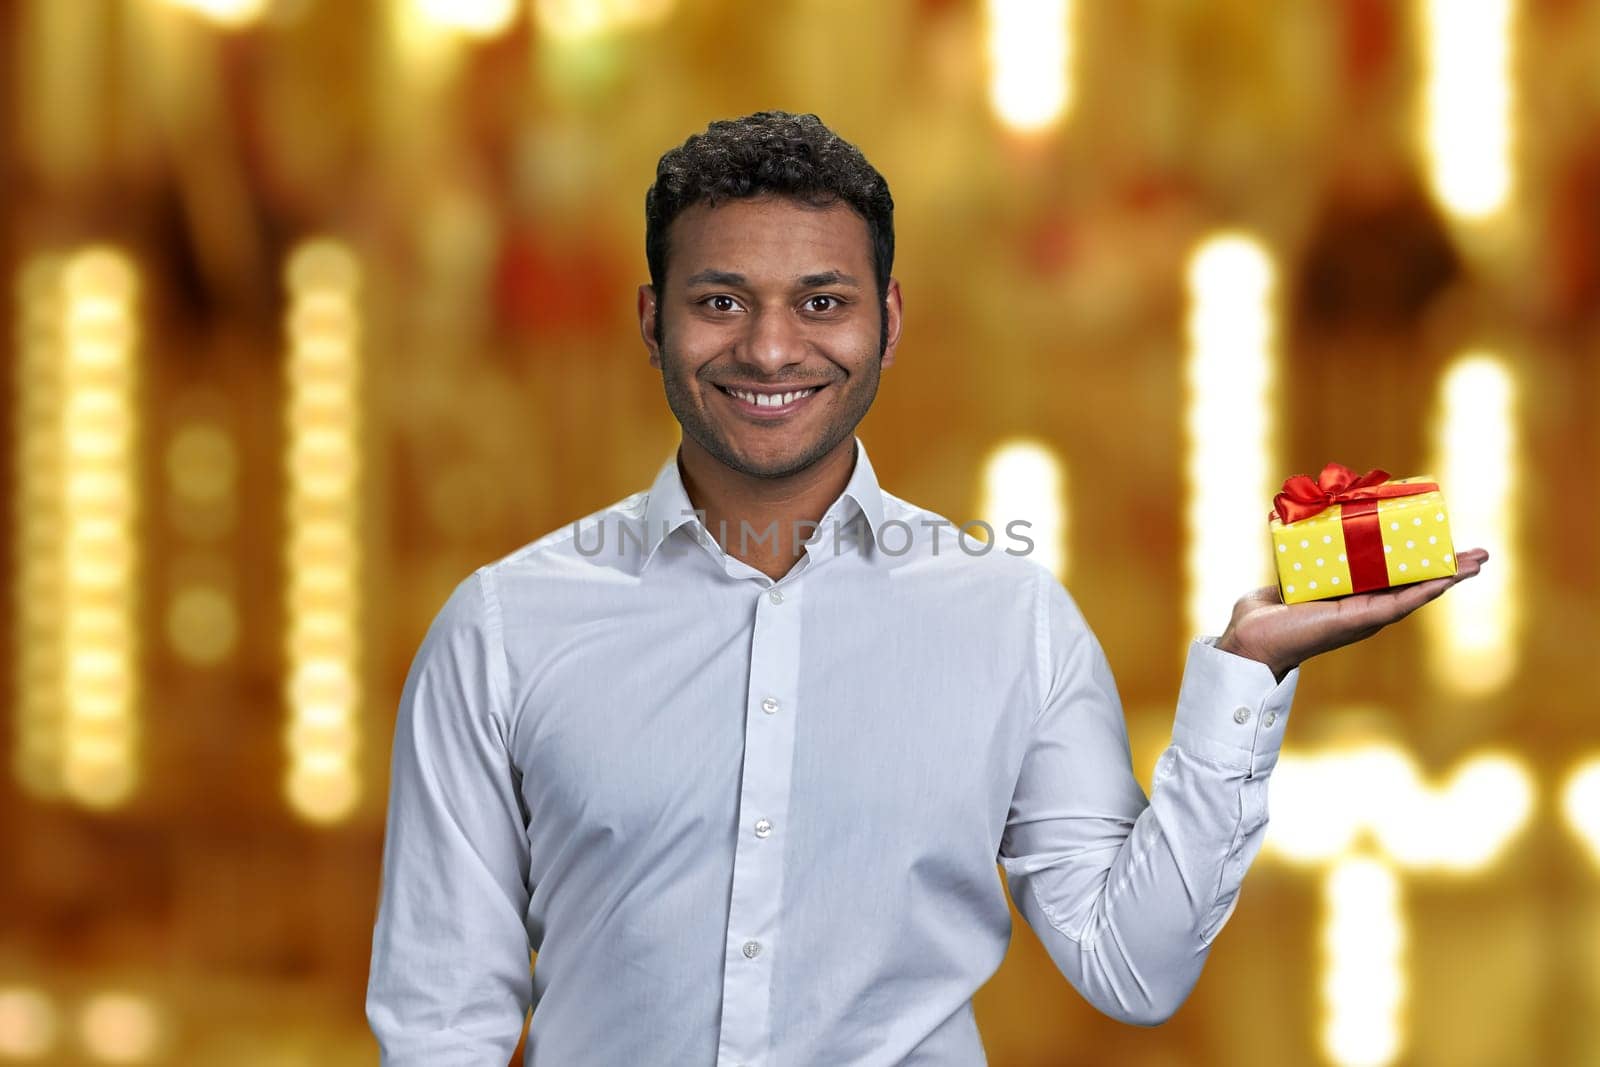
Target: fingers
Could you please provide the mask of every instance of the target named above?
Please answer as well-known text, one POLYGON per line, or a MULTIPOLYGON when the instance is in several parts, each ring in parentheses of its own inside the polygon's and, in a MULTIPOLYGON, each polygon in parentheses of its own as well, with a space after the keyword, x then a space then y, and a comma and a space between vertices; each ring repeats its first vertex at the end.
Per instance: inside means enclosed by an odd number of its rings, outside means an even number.
POLYGON ((1468 552, 1456 554, 1456 572, 1451 578, 1452 583, 1470 578, 1478 574, 1488 554, 1480 550, 1472 550, 1468 552))
POLYGON ((1459 575, 1410 584, 1400 589, 1396 598, 1399 605, 1404 609, 1401 615, 1408 614, 1430 601, 1440 596, 1460 579, 1459 575))
POLYGON ((1381 628, 1401 619, 1442 594, 1458 580, 1454 575, 1441 578, 1368 592, 1347 598, 1345 612, 1354 626, 1381 628))
POLYGON ((1454 575, 1398 587, 1394 591, 1395 606, 1401 610, 1395 618, 1400 618, 1442 595, 1455 584, 1473 576, 1477 571, 1477 567, 1473 566, 1465 571, 1460 570, 1454 575))
MULTIPOLYGON (((1296 605, 1291 609, 1303 631, 1314 638, 1310 643, 1324 651, 1367 638, 1440 596, 1454 585, 1475 575, 1488 558, 1488 552, 1479 547, 1456 553, 1457 573, 1427 580, 1348 596, 1314 604, 1296 605)), ((1282 602, 1278 587, 1263 587, 1250 595, 1270 604, 1282 602)))

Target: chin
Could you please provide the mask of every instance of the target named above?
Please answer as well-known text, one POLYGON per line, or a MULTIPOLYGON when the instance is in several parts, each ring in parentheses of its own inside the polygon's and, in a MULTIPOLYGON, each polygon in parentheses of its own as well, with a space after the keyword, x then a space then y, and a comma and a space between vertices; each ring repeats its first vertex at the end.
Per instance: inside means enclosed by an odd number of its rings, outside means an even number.
MULTIPOLYGON (((811 466, 827 452, 821 448, 823 442, 819 437, 813 436, 806 439, 774 446, 759 446, 754 449, 743 449, 736 447, 725 447, 726 457, 720 456, 725 464, 751 476, 763 478, 781 478, 797 473, 811 466)), ((732 444, 724 440, 724 446, 732 444)))

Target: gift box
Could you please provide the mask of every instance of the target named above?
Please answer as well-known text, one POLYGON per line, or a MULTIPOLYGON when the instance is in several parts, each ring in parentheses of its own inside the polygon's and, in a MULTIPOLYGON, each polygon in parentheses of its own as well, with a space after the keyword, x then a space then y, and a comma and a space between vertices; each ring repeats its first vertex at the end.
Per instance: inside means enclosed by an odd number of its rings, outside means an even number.
POLYGON ((1335 597, 1453 575, 1457 569, 1447 511, 1439 487, 1428 476, 1394 479, 1378 468, 1361 475, 1339 464, 1330 462, 1315 481, 1303 474, 1289 478, 1274 499, 1274 510, 1268 518, 1282 599, 1287 604, 1335 597))

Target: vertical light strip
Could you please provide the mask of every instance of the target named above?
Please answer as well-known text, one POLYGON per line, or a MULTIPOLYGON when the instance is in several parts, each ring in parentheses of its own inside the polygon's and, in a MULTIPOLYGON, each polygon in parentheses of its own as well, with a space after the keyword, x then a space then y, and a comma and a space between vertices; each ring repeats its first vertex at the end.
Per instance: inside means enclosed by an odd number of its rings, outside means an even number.
POLYGON ((1027 552, 1037 562, 1049 569, 1059 580, 1066 581, 1068 564, 1067 515, 1062 465, 1055 451, 1043 443, 1019 440, 1006 442, 994 449, 984 465, 981 515, 994 527, 995 551, 1027 552), (1008 532, 1008 527, 1019 519, 1029 524, 1008 532), (1031 550, 1023 538, 1033 541, 1031 550))
POLYGON ((1439 202, 1451 215, 1468 220, 1482 220, 1502 210, 1512 191, 1512 0, 1422 0, 1424 61, 1423 136, 1432 187, 1439 202))
POLYGON ((1274 378, 1276 280, 1274 263, 1261 243, 1244 234, 1222 233, 1205 240, 1195 251, 1188 266, 1189 307, 1187 325, 1186 399, 1188 624, 1192 633, 1218 634, 1227 626, 1236 598, 1272 579, 1265 520, 1273 493, 1270 413, 1274 378))
POLYGON ((1007 127, 1022 132, 1038 132, 1059 121, 1070 107, 1072 98, 1072 44, 1073 4, 1067 0, 988 0, 985 6, 990 103, 996 115, 1007 127))
POLYGON ((171 6, 196 14, 222 27, 237 28, 259 21, 265 13, 268 0, 167 0, 171 6))
MULTIPOLYGON (((1525 762, 1504 751, 1484 751, 1462 761, 1446 782, 1431 787, 1422 781, 1413 755, 1390 742, 1372 742, 1306 755, 1285 755, 1274 772, 1272 821, 1263 848, 1262 857, 1321 870, 1326 904, 1320 989, 1325 1016, 1322 1040, 1331 1062, 1356 1067, 1394 1063, 1401 1049, 1406 996, 1403 948, 1407 933, 1399 902, 1400 871, 1474 877, 1500 865, 1508 848, 1531 822, 1537 802, 1533 777, 1525 762)), ((1568 821, 1590 828, 1600 825, 1599 781, 1593 774, 1568 792, 1568 821)))
POLYGON ((1575 766, 1569 774, 1562 788, 1561 799, 1562 813, 1569 829, 1584 847, 1592 863, 1600 867, 1600 757, 1590 756, 1575 766))
POLYGON ((13 768, 17 781, 29 793, 41 799, 57 798, 61 790, 61 729, 63 712, 62 569, 61 344, 60 282, 64 262, 57 256, 38 256, 28 262, 20 273, 17 289, 18 309, 15 436, 16 533, 14 537, 16 685, 13 768))
MULTIPOLYGON (((239 611, 227 558, 214 550, 233 524, 238 507, 234 440, 223 420, 211 414, 177 415, 164 454, 167 512, 180 546, 173 556, 174 570, 179 577, 169 585, 164 610, 165 634, 169 648, 181 660, 197 668, 221 666, 232 654, 239 634, 239 611)), ((182 398, 168 397, 169 404, 182 398)))
POLYGON ((386 9, 389 45, 400 74, 395 91, 379 102, 387 116, 405 133, 413 137, 418 136, 413 124, 416 120, 418 96, 426 97, 444 84, 459 65, 462 42, 460 35, 443 31, 429 19, 416 0, 387 0, 386 9))
POLYGON ((1406 1005, 1405 936, 1398 880, 1388 865, 1371 857, 1351 856, 1337 862, 1325 876, 1322 953, 1325 964, 1322 990, 1325 1012, 1322 1036, 1325 1053, 1340 1067, 1382 1067, 1395 1061, 1402 1048, 1402 1014, 1406 1005))
POLYGON ((1432 674, 1442 687, 1461 693, 1482 695, 1505 685, 1515 668, 1519 618, 1515 517, 1518 506, 1515 490, 1518 460, 1515 433, 1515 392, 1511 374, 1502 359, 1484 352, 1468 352, 1450 366, 1442 380, 1436 432, 1436 458, 1433 465, 1447 505, 1455 548, 1486 547, 1492 558, 1479 575, 1457 587, 1424 612, 1432 674))
POLYGON ((123 803, 135 788, 138 739, 137 704, 137 524, 138 509, 136 324, 135 320, 136 272, 128 257, 110 248, 90 248, 69 258, 61 278, 62 441, 63 551, 62 617, 64 702, 62 776, 67 794, 84 805, 102 808, 123 803))
POLYGON ((298 246, 288 262, 286 441, 287 481, 287 657, 286 796, 294 811, 313 822, 335 822, 351 813, 359 797, 360 785, 356 762, 359 740, 360 671, 359 610, 361 456, 360 452, 359 267, 348 247, 329 240, 313 240, 298 246))
POLYGON ((587 41, 616 32, 639 30, 660 22, 671 12, 677 0, 532 0, 534 13, 540 33, 554 40, 569 43, 587 41))
MULTIPOLYGON (((478 38, 492 38, 506 31, 518 15, 519 0, 411 0, 417 12, 427 24, 437 29, 451 31, 478 38)), ((590 3, 588 7, 603 6, 590 3)))

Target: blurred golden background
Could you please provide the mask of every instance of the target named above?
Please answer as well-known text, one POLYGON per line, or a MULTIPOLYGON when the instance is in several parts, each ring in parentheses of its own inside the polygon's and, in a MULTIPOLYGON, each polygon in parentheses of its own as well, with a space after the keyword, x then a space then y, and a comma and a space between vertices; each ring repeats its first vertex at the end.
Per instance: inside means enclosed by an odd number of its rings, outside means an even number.
POLYGON ((1272 794, 1269 838, 1197 990, 1171 1023, 1146 1031, 1101 1019, 1069 988, 1017 914, 1011 955, 975 1003, 992 1064, 1010 1066, 1600 1064, 1600 729, 1595 728, 1596 460, 1600 331, 1600 0, 883 0, 14 0, 0 5, 6 356, 6 759, 0 818, 0 1063, 302 1065, 376 1063, 363 1015, 395 700, 423 630, 454 584, 475 567, 648 484, 678 434, 636 331, 633 286, 645 280, 642 202, 659 154, 714 119, 772 107, 819 114, 884 172, 896 197, 905 340, 861 433, 887 489, 954 518, 1033 514, 1047 558, 1082 606, 1117 671, 1142 781, 1166 742, 1187 639, 1222 629, 1235 596, 1273 580, 1265 517, 1279 482, 1329 461, 1439 479, 1458 546, 1491 549, 1485 573, 1375 639, 1308 664, 1272 794))

